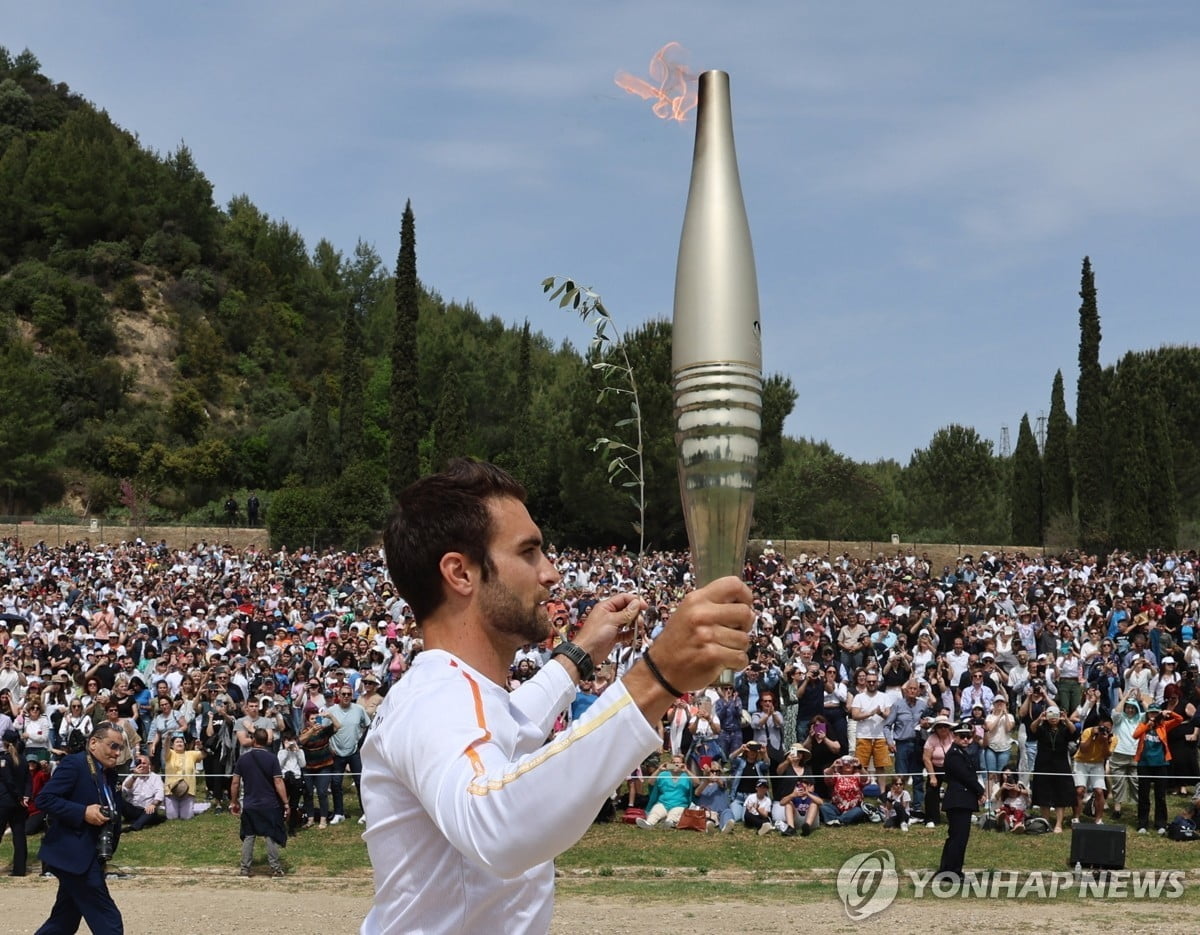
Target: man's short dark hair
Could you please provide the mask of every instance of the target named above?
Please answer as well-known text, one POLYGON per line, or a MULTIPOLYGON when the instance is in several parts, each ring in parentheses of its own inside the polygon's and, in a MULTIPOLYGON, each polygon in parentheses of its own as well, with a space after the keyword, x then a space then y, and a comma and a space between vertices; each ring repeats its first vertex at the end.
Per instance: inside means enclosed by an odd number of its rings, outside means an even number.
POLYGON ((125 740, 125 733, 118 725, 108 721, 100 721, 95 726, 89 735, 87 739, 89 743, 93 740, 106 740, 109 734, 117 735, 121 740, 125 740))
POLYGON ((270 741, 268 732, 265 728, 259 727, 253 731, 253 739, 255 746, 264 747, 268 746, 270 741))
POLYGON ((504 470, 489 463, 467 458, 452 459, 444 471, 418 480, 403 491, 384 531, 385 552, 389 573, 399 593, 411 606, 417 623, 421 623, 436 611, 444 599, 439 563, 445 554, 458 551, 480 566, 483 579, 487 580, 494 567, 486 549, 493 533, 489 501, 509 497, 525 502, 526 492, 523 486, 504 470))

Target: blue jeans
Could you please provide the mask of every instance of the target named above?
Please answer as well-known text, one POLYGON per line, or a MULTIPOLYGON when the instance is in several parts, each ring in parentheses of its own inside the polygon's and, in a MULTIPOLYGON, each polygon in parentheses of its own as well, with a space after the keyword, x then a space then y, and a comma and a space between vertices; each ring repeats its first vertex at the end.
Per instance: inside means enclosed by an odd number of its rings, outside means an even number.
POLYGON ((869 820, 868 816, 861 806, 856 806, 840 814, 832 803, 827 802, 819 806, 822 823, 827 824, 831 821, 836 820, 842 825, 849 825, 869 820))
POLYGON ((923 741, 918 737, 896 741, 895 770, 897 774, 904 776, 912 776, 912 807, 916 810, 922 810, 924 800, 925 784, 923 774, 922 747, 923 741))
POLYGON ((310 819, 323 819, 330 816, 329 805, 329 793, 332 777, 332 766, 311 770, 305 770, 305 807, 310 819), (316 809, 314 812, 314 789, 316 793, 316 809))
POLYGON ((362 765, 360 755, 357 750, 348 756, 335 755, 332 770, 332 788, 333 814, 345 816, 343 782, 345 770, 348 766, 354 786, 359 795, 361 809, 361 781, 362 765))
POLYGON ((999 774, 1006 768, 1010 757, 1010 750, 995 751, 985 747, 981 750, 982 760, 982 767, 988 774, 999 774))

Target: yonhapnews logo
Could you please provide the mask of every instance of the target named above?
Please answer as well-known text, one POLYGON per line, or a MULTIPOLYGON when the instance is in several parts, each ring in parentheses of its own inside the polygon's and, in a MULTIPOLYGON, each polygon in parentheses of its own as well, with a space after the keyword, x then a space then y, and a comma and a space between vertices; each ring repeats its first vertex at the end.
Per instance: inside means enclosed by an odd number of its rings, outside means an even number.
POLYGON ((894 855, 888 849, 878 849, 871 852, 854 855, 844 862, 838 873, 836 884, 836 890, 849 919, 856 922, 865 920, 888 908, 895 900, 899 887, 899 878, 896 868, 894 855))
MULTIPOLYGON (((1185 874, 1182 870, 1113 871, 994 871, 968 872, 961 877, 927 870, 907 870, 903 874, 913 889, 913 899, 960 899, 972 897, 994 899, 1058 899, 1065 898, 1119 900, 1130 899, 1176 899, 1183 895, 1185 874)), ((900 879, 893 853, 885 848, 854 855, 845 861, 837 873, 836 890, 849 919, 856 922, 865 920, 887 909, 898 896, 900 879)))

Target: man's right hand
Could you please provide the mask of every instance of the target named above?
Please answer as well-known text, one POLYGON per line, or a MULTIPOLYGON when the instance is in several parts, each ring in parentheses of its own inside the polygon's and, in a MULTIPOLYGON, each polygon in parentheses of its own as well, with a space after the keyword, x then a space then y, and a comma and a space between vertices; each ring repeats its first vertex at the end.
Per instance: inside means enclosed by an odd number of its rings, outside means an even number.
POLYGON ((101 810, 101 805, 93 803, 87 806, 85 812, 85 821, 89 824, 96 826, 102 826, 110 820, 104 816, 101 810))
POLYGON ((686 596, 652 645, 651 652, 655 663, 669 682, 681 691, 690 692, 705 688, 725 669, 741 669, 747 665, 748 633, 755 619, 751 604, 752 594, 748 586, 738 578, 730 576, 718 580, 686 596))
MULTIPOLYGON (((735 576, 727 576, 691 593, 686 596, 649 649, 651 657, 665 679, 679 692, 692 692, 705 688, 725 669, 742 669, 747 665, 748 633, 755 619, 750 588, 735 576)), ((654 724, 674 700, 644 664, 632 668, 622 680, 639 706, 654 724)))

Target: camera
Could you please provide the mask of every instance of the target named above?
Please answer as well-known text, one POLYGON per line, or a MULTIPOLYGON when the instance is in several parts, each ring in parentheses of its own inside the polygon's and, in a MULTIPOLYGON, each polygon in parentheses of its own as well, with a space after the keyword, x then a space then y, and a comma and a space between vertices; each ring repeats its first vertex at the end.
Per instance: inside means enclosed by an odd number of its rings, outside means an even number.
POLYGON ((97 857, 101 862, 105 862, 112 858, 115 851, 116 841, 115 824, 112 809, 106 805, 100 805, 100 812, 106 820, 105 824, 100 827, 97 843, 97 857))

